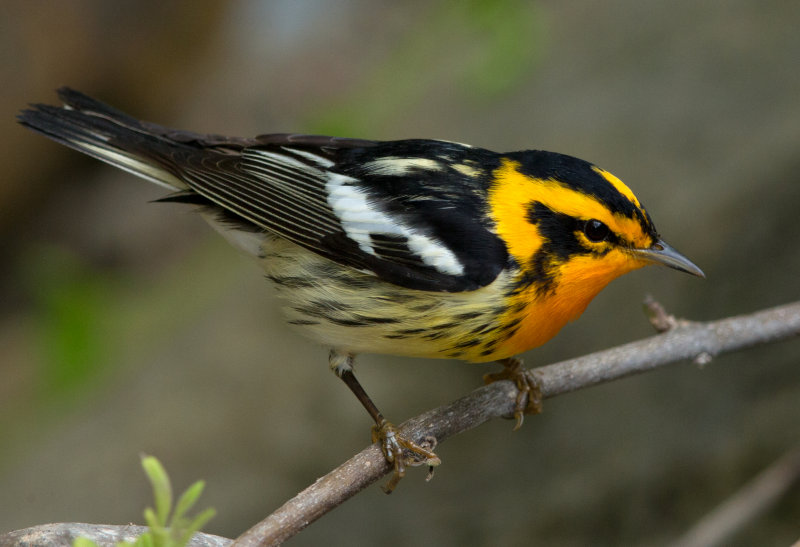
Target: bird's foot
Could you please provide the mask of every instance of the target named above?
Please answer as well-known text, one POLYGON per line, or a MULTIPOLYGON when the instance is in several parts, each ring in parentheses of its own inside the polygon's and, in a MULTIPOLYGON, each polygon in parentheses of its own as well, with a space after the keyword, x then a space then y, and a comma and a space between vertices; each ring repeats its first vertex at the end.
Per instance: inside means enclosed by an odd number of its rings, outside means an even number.
POLYGON ((502 371, 494 373, 488 373, 484 375, 484 382, 488 384, 500 380, 512 380, 518 389, 514 413, 516 423, 513 429, 517 430, 522 426, 525 414, 539 414, 542 410, 542 397, 540 385, 532 375, 526 372, 521 359, 514 357, 499 361, 504 367, 502 371))
POLYGON ((415 442, 402 436, 394 425, 384 419, 381 423, 375 425, 372 429, 372 442, 379 442, 382 451, 387 461, 393 465, 394 471, 392 478, 382 488, 387 494, 391 493, 405 474, 407 466, 413 467, 423 465, 429 465, 429 471, 428 480, 432 476, 434 467, 441 463, 440 458, 432 451, 436 444, 436 439, 432 437, 426 437, 420 445, 415 442))

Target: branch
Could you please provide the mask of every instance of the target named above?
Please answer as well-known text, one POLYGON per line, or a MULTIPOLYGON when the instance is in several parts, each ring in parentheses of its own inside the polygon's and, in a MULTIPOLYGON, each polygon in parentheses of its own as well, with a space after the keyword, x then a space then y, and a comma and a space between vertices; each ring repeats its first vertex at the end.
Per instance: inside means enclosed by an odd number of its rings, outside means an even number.
MULTIPOLYGON (((41 525, 19 530, 0 535, 0 547, 58 546, 71 547, 75 539, 80 537, 89 539, 102 546, 113 546, 122 541, 133 542, 149 529, 145 526, 129 525, 100 525, 80 523, 58 523, 41 525)), ((195 533, 186 547, 226 547, 231 544, 231 540, 222 537, 204 533, 195 533)))
MULTIPOLYGON (((655 327, 666 332, 640 341, 528 371, 540 386, 542 397, 548 398, 687 359, 703 365, 717 355, 800 335, 800 302, 746 315, 705 323, 676 320, 651 301, 648 308, 655 327)), ((392 471, 377 445, 371 445, 302 491, 272 514, 238 538, 233 545, 250 547, 277 545, 295 535, 309 524, 392 471)), ((499 381, 478 389, 454 402, 410 419, 398 428, 405 435, 419 442, 432 437, 439 443, 451 436, 475 427, 493 418, 511 416, 514 410, 516 389, 511 381, 499 381)), ((145 530, 141 527, 86 525, 72 523, 40 526, 0 535, 0 547, 38 544, 69 545, 76 534, 94 538, 101 544, 112 544, 122 538, 129 539, 145 530), (31 541, 32 538, 44 539, 47 534, 47 541, 31 541)), ((231 540, 197 533, 191 546, 224 545, 231 540)))
POLYGON ((761 514, 765 512, 800 481, 800 445, 798 445, 752 479, 732 496, 699 521, 683 536, 674 543, 673 547, 712 547, 728 543, 734 534, 761 514))
MULTIPOLYGON (((756 313, 706 323, 675 321, 665 333, 607 350, 527 371, 540 386, 543 398, 548 398, 688 359, 703 365, 717 355, 800 335, 800 301, 756 313)), ((306 488, 265 519, 240 536, 233 545, 237 547, 249 547, 278 545, 388 473, 391 469, 377 445, 373 444, 306 488)), ((480 388, 449 404, 427 412, 400 425, 400 431, 406 436, 419 442, 432 436, 439 443, 451 436, 473 428, 493 418, 513 415, 516 389, 511 381, 499 381, 480 388)))

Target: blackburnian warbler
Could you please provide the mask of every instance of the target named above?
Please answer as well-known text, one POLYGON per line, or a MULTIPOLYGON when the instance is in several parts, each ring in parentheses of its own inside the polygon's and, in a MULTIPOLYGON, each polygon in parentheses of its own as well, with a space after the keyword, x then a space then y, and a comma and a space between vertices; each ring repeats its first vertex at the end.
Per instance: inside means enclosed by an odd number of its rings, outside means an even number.
POLYGON ((650 217, 631 190, 613 175, 585 161, 556 153, 530 150, 503 154, 452 142, 416 139, 390 142, 288 134, 268 134, 249 139, 203 135, 173 130, 138 120, 69 88, 58 90, 64 106, 35 105, 19 114, 19 122, 49 138, 172 190, 162 201, 197 204, 203 217, 237 247, 256 257, 284 300, 287 322, 330 349, 329 364, 360 400, 375 421, 373 436, 396 471, 387 489, 393 488, 411 462, 440 463, 432 451, 400 436, 367 395, 353 374, 353 359, 358 352, 502 362, 506 371, 489 378, 511 377, 518 383, 517 420, 537 406, 535 393, 514 356, 548 341, 569 321, 580 315, 593 297, 615 277, 654 262, 702 277, 702 270, 661 240, 650 217))

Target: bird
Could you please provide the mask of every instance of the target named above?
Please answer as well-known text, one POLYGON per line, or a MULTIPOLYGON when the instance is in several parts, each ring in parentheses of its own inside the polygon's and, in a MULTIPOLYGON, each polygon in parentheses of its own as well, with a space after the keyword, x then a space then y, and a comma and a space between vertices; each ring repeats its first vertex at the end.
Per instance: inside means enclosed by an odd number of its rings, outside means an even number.
POLYGON ((56 90, 62 105, 32 104, 17 115, 20 124, 53 140, 161 186, 170 191, 158 201, 193 204, 205 220, 236 247, 255 258, 277 290, 287 323, 329 350, 328 365, 360 401, 375 422, 371 433, 394 472, 384 489, 391 493, 410 465, 441 463, 430 446, 405 437, 383 416, 353 373, 355 355, 369 353, 501 363, 504 371, 485 375, 486 382, 509 378, 519 387, 514 414, 518 429, 525 414, 539 412, 542 401, 537 384, 525 373, 519 355, 550 340, 565 324, 577 318, 597 294, 613 279, 649 264, 658 264, 704 278, 702 270, 662 239, 638 197, 619 178, 589 162, 556 152, 526 150, 503 153, 444 140, 412 139, 385 141, 273 132, 251 138, 208 135, 172 129, 138 119, 75 90, 65 87, 56 90))

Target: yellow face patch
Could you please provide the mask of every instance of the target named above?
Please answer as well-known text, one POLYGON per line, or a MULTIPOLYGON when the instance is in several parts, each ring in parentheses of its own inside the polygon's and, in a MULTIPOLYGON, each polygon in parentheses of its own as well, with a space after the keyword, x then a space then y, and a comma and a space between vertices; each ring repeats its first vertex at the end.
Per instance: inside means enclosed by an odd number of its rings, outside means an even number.
POLYGON ((609 172, 595 166, 591 168, 604 178, 624 196, 637 206, 637 208, 642 209, 641 204, 631 190, 617 177, 609 172))
MULTIPOLYGON (((520 163, 506 158, 495 174, 495 182, 489 192, 490 213, 495 223, 498 234, 506 243, 510 254, 520 263, 525 263, 545 243, 536 228, 529 220, 530 203, 539 202, 554 211, 584 220, 596 219, 602 222, 631 245, 645 247, 652 243, 650 236, 643 231, 638 221, 621 214, 612 212, 601 202, 593 196, 576 191, 555 180, 529 177, 519 171, 520 163)), ((638 206, 638 201, 624 184, 611 174, 597 170, 605 179, 638 206)))
MULTIPOLYGON (((645 265, 644 261, 638 260, 626 250, 626 246, 647 247, 653 243, 652 238, 642 227, 639 220, 611 210, 606 203, 587 192, 582 192, 557 180, 531 177, 520 172, 520 163, 510 159, 504 159, 500 167, 495 171, 494 182, 489 191, 490 212, 499 236, 505 241, 509 251, 524 272, 531 267, 531 260, 546 242, 546 238, 530 217, 531 205, 537 202, 557 213, 567 215, 579 221, 597 220, 605 224, 615 235, 614 240, 592 241, 582 232, 576 230, 575 237, 580 246, 593 252, 571 254, 547 263, 552 270, 544 273, 553 278, 521 287, 507 296, 507 311, 501 319, 501 323, 519 325, 514 334, 503 347, 503 351, 514 354, 542 344, 548 340, 566 323, 580 315, 594 296, 614 278, 645 265)), ((635 206, 641 209, 639 202, 628 187, 610 173, 594 168, 596 172, 635 206)))

